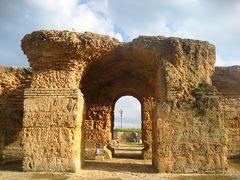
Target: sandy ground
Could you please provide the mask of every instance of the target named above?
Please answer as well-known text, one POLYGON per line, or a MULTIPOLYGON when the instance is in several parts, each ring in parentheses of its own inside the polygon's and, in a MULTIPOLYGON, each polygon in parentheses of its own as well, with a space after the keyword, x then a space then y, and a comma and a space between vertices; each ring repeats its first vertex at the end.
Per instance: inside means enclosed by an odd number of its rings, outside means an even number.
POLYGON ((159 179, 186 180, 223 180, 240 179, 240 160, 238 159, 228 161, 230 166, 228 174, 218 175, 212 175, 190 174, 189 175, 183 174, 165 174, 155 173, 151 165, 151 161, 147 160, 135 159, 140 157, 142 146, 140 145, 123 145, 122 143, 116 151, 116 157, 110 160, 89 160, 85 162, 84 169, 77 173, 29 173, 21 172, 21 162, 15 162, 9 163, 0 167, 0 180, 30 180, 34 179, 43 180, 76 180, 81 179, 85 180, 96 179, 100 180, 101 179, 116 180, 121 179, 125 180, 126 179, 159 179))

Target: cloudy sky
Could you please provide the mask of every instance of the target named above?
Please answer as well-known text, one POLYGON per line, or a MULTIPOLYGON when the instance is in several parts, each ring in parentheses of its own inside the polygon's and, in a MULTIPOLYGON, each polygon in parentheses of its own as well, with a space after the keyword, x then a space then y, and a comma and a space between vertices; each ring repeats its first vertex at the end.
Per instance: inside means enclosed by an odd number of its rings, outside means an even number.
POLYGON ((90 31, 109 35, 117 38, 122 41, 130 41, 140 35, 153 35, 176 36, 184 38, 190 38, 210 41, 217 47, 217 61, 216 65, 240 65, 240 0, 88 0, 0 0, 0 65, 17 66, 29 66, 26 58, 21 51, 20 44, 22 37, 26 34, 36 30, 45 29, 71 30, 78 31, 90 31))
POLYGON ((121 121, 120 110, 122 110, 122 128, 141 128, 141 105, 139 101, 135 98, 131 96, 123 96, 125 97, 121 97, 116 103, 115 106, 114 115, 115 119, 114 124, 114 128, 121 128, 121 121))

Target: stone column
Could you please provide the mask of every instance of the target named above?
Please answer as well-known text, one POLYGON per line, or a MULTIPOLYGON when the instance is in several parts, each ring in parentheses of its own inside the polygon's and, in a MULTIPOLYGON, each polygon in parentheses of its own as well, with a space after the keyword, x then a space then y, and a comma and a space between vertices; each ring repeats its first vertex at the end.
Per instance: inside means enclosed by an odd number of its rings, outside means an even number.
POLYGON ((158 170, 158 172, 164 173, 165 172, 169 173, 170 172, 175 172, 172 170, 173 162, 174 157, 173 159, 171 152, 171 148, 173 144, 173 135, 174 129, 171 124, 171 122, 169 119, 170 109, 169 105, 163 102, 164 103, 159 103, 156 105, 154 118, 153 123, 153 135, 154 133, 153 140, 153 149, 152 156, 155 158, 152 158, 152 163, 154 167, 158 170))
POLYGON ((227 141, 226 130, 223 125, 222 113, 219 104, 219 99, 215 95, 205 94, 205 91, 201 96, 196 98, 196 101, 182 101, 175 106, 173 104, 164 102, 157 104, 155 118, 153 122, 154 145, 153 158, 154 156, 153 163, 154 166, 160 173, 225 173, 228 167, 227 158, 227 150, 226 145, 227 141))
POLYGON ((112 154, 108 147, 111 141, 111 135, 112 137, 111 130, 111 106, 96 104, 89 104, 87 110, 86 114, 86 118, 84 122, 84 139, 85 149, 84 151, 85 159, 95 159, 96 153, 96 149, 99 148, 104 150, 104 155, 103 153, 104 158, 108 159, 112 158, 112 154))
POLYGON ((83 97, 79 89, 59 89, 35 88, 25 89, 24 113, 23 126, 24 135, 23 140, 23 149, 24 153, 23 166, 23 171, 64 171, 75 172, 79 170, 81 166, 81 131, 82 117, 84 106, 84 102, 83 97))
POLYGON ((143 98, 143 105, 142 116, 143 120, 142 129, 142 138, 144 146, 143 153, 143 159, 152 159, 152 141, 153 143, 152 134, 152 126, 153 114, 153 110, 156 104, 154 98, 150 97, 146 98, 143 98))
MULTIPOLYGON (((30 88, 25 91, 23 128, 24 132, 23 144, 24 146, 24 152, 23 169, 26 171, 68 171, 75 172, 80 168, 81 162, 81 149, 83 149, 81 142, 81 127, 84 104, 83 96, 78 88, 83 89, 81 84, 82 78, 86 72, 87 66, 93 61, 99 58, 102 54, 110 52, 114 48, 122 44, 114 39, 104 36, 88 33, 80 33, 65 31, 52 31, 42 30, 25 35, 21 45, 24 52, 27 56, 33 71, 32 79, 30 88)), ((101 121, 98 121, 97 127, 101 127, 101 121)))

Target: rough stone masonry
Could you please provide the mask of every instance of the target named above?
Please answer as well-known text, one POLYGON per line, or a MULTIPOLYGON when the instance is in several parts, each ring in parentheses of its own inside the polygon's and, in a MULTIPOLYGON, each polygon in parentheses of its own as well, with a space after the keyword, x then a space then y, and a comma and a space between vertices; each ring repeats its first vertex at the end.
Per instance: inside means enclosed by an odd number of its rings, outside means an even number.
POLYGON ((158 172, 177 173, 226 173, 228 167, 227 156, 236 156, 240 154, 240 66, 215 68, 215 46, 205 41, 175 38, 168 38, 161 36, 141 36, 128 43, 123 43, 111 37, 92 33, 80 33, 65 31, 51 31, 43 30, 27 34, 22 40, 22 48, 30 63, 31 69, 7 67, 0 66, 0 158, 2 163, 12 159, 23 159, 23 171, 66 171, 75 172, 81 169, 85 159, 94 159, 96 154, 96 148, 104 149, 104 158, 112 158, 111 144, 114 122, 113 112, 115 103, 121 96, 130 95, 135 97, 141 102, 142 110, 142 136, 144 147, 142 154, 144 159, 152 159, 153 166, 158 172))

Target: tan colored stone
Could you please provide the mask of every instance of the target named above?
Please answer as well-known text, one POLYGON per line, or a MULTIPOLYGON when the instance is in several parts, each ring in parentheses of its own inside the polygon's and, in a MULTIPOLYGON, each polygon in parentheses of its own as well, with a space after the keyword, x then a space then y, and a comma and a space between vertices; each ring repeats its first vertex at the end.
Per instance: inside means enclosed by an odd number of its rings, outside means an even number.
POLYGON ((216 71, 212 78, 213 79, 213 83, 221 94, 220 103, 221 101, 221 107, 223 111, 224 126, 229 130, 227 131, 228 137, 228 145, 227 143, 228 151, 228 156, 239 156, 240 152, 240 66, 233 66, 231 67, 216 67, 215 70, 216 71))
MULTIPOLYGON (((23 115, 23 125, 16 127, 23 128, 23 167, 25 171, 78 171, 81 167, 83 159, 94 159, 96 155, 96 148, 104 149, 104 159, 112 157, 110 145, 112 138, 112 129, 114 124, 113 113, 115 103, 120 96, 131 95, 137 98, 142 106, 142 138, 144 146, 143 155, 145 159, 152 158, 154 167, 160 172, 179 173, 224 173, 227 169, 227 146, 233 152, 239 152, 238 141, 234 141, 238 131, 239 105, 239 91, 235 88, 230 92, 236 96, 231 98, 224 94, 220 96, 205 89, 199 94, 193 94, 193 90, 201 90, 201 84, 209 84, 203 88, 213 89, 211 85, 211 79, 214 72, 215 56, 215 46, 205 41, 175 38, 168 38, 161 36, 141 36, 128 43, 122 43, 112 37, 89 33, 80 33, 65 31, 50 31, 44 30, 34 32, 25 36, 22 41, 22 48, 27 57, 33 70, 32 74, 26 74, 12 69, 10 74, 4 76, 7 72, 0 74, 5 79, 0 81, 3 104, 7 104, 4 93, 8 93, 22 84, 25 89, 24 114, 16 119, 21 120, 23 115), (14 85, 8 85, 13 78, 14 85), (32 77, 31 83, 28 78, 32 77), (18 78, 23 81, 17 82, 18 78)), ((238 67, 229 70, 217 69, 213 77, 213 82, 220 92, 226 92, 223 88, 227 85, 221 82, 226 78, 221 78, 222 73, 231 79, 230 83, 234 88, 239 80, 238 67)), ((0 131, 0 142, 4 142, 5 132, 0 131)), ((20 94, 23 103, 23 90, 20 94)), ((4 144, 0 149, 1 155, 4 144)), ((1 127, 6 127, 4 123, 1 127)))
POLYGON ((3 163, 7 161, 16 160, 21 160, 23 155, 22 148, 22 139, 23 133, 22 129, 23 109, 23 105, 24 97, 23 95, 24 89, 30 87, 31 79, 32 75, 32 71, 30 68, 8 67, 0 66, 0 163, 3 163))

